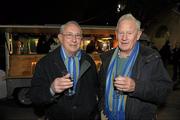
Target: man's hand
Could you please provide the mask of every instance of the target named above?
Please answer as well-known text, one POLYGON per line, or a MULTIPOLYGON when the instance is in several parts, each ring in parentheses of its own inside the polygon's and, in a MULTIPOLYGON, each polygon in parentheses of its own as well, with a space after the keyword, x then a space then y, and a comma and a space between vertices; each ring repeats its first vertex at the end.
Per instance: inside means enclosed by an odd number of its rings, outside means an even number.
POLYGON ((66 74, 65 76, 56 78, 55 79, 51 85, 51 89, 52 89, 54 93, 60 93, 67 89, 72 87, 73 85, 73 83, 70 78, 70 74, 66 74))
POLYGON ((114 85, 118 90, 126 92, 133 92, 135 89, 135 81, 129 77, 125 77, 119 76, 115 78, 114 85))

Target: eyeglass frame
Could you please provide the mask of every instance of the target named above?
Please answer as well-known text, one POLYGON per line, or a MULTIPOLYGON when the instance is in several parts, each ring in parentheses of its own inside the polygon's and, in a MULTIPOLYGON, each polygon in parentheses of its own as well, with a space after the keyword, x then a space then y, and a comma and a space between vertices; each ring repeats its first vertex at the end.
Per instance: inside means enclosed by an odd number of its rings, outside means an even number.
POLYGON ((76 33, 78 34, 74 34, 69 32, 70 33, 60 33, 68 39, 73 39, 73 37, 77 39, 82 39, 82 34, 76 33))

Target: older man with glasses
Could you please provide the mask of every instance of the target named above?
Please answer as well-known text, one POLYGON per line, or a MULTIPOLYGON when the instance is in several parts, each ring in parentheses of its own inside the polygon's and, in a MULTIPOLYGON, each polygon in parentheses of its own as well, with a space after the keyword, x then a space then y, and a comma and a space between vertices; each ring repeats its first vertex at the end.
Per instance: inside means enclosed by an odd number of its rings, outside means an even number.
POLYGON ((97 115, 98 115, 97 108, 98 98, 97 94, 98 90, 98 85, 96 65, 90 56, 80 49, 80 46, 82 38, 82 31, 78 23, 74 21, 70 21, 65 24, 61 26, 60 31, 58 38, 61 44, 59 47, 40 60, 37 64, 33 78, 32 83, 31 91, 30 93, 32 101, 36 106, 43 106, 45 109, 45 115, 46 119, 51 120, 93 120, 98 119, 97 115))

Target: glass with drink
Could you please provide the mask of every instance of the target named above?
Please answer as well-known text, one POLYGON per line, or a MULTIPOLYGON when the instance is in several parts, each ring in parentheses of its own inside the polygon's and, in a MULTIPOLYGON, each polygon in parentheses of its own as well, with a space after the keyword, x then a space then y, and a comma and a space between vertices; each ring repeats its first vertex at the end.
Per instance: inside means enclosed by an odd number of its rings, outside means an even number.
MULTIPOLYGON (((73 89, 73 85, 72 87, 67 89, 68 90, 65 90, 64 94, 67 96, 71 96, 75 94, 75 91, 73 89)), ((69 72, 65 71, 60 72, 62 73, 62 76, 64 76, 68 74, 68 73, 69 72)), ((73 82, 73 74, 72 76, 71 74, 69 79, 73 82)))
MULTIPOLYGON (((114 98, 119 98, 120 95, 123 95, 123 91, 119 90, 114 86, 114 90, 115 94, 114 93, 114 98)), ((118 77, 118 76, 117 75, 117 77, 118 77)), ((116 77, 115 76, 115 78, 116 78, 116 77)), ((115 82, 115 79, 114 80, 115 82)))

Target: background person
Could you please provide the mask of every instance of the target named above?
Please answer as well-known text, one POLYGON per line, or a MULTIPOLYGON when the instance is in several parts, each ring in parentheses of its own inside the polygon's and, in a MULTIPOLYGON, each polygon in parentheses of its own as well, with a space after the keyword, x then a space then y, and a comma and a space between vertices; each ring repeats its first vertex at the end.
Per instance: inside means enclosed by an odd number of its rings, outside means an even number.
POLYGON ((47 35, 41 35, 38 40, 36 51, 38 54, 47 54, 48 53, 50 49, 50 45, 46 36, 47 35))
POLYGON ((175 48, 172 49, 172 58, 173 70, 173 74, 172 79, 174 83, 173 89, 174 88, 175 90, 178 84, 179 84, 180 76, 180 43, 178 42, 175 43, 175 48))

